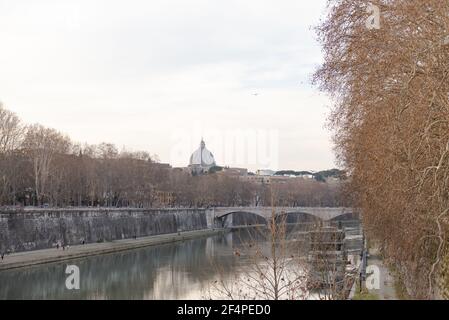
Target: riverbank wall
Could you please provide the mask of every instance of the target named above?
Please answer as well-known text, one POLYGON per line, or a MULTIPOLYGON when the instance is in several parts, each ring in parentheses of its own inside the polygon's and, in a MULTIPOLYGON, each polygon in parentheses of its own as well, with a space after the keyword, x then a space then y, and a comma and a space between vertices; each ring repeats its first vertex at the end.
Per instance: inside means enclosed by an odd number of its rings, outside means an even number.
POLYGON ((37 209, 17 211, 0 211, 0 252, 19 252, 46 249, 55 247, 57 243, 73 246, 83 243, 97 243, 167 234, 190 231, 213 229, 213 218, 210 211, 203 209, 104 209, 84 208, 82 209, 37 209))

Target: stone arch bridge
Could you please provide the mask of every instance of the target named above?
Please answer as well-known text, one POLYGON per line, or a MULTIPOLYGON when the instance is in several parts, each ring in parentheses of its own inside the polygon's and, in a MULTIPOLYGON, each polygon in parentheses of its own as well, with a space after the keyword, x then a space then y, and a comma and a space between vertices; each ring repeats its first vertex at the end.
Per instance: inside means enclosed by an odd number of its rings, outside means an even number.
MULTIPOLYGON (((289 215, 300 215, 324 221, 329 221, 343 219, 357 219, 357 214, 352 208, 336 207, 329 208, 327 207, 275 207, 274 210, 276 216, 289 215)), ((216 207, 208 209, 215 220, 225 220, 226 218, 235 214, 247 214, 263 218, 267 222, 271 219, 273 207, 216 207)))

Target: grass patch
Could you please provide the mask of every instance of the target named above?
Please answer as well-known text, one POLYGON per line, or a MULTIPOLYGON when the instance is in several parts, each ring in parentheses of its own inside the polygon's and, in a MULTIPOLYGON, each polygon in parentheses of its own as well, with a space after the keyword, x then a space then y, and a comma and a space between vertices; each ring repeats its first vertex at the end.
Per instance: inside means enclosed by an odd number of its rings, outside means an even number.
POLYGON ((371 293, 365 288, 360 292, 360 287, 361 286, 357 285, 356 292, 352 300, 379 300, 379 296, 377 294, 371 293))

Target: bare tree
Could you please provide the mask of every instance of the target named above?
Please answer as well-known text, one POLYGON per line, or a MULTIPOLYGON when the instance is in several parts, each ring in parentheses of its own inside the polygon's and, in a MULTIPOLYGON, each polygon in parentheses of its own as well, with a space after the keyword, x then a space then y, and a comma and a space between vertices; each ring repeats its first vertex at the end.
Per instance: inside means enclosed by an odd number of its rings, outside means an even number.
POLYGON ((212 262, 217 271, 218 277, 211 285, 208 291, 208 298, 214 299, 249 300, 304 300, 310 298, 310 294, 307 281, 308 267, 305 257, 304 244, 288 238, 285 222, 278 221, 274 212, 267 230, 257 227, 246 230, 249 237, 242 236, 240 248, 234 248, 234 255, 243 265, 234 275, 228 275, 221 265, 212 262))
MULTIPOLYGON (((2 139, 5 152, 0 152, 0 178, 3 183, 0 187, 0 204, 18 204, 27 205, 47 203, 53 206, 128 206, 147 207, 167 205, 189 207, 270 205, 270 191, 268 185, 260 185, 241 179, 237 176, 230 176, 213 173, 205 175, 193 176, 186 172, 159 164, 156 156, 144 151, 119 151, 113 143, 102 143, 98 145, 71 143, 70 139, 55 130, 38 125, 24 127, 13 113, 2 108, 2 139)), ((332 206, 338 203, 337 190, 330 191, 330 187, 325 183, 299 179, 294 179, 287 183, 277 186, 279 201, 283 206, 308 206, 319 205, 332 206)))
POLYGON ((348 173, 351 193, 356 205, 361 208, 366 229, 370 236, 379 240, 384 257, 400 272, 411 295, 416 298, 431 298, 437 295, 436 283, 441 276, 442 259, 448 255, 447 236, 449 217, 449 97, 449 53, 447 41, 449 26, 449 2, 437 0, 375 0, 370 2, 379 9, 380 16, 375 18, 381 22, 378 28, 366 27, 372 13, 367 13, 367 2, 359 0, 333 1, 329 2, 329 16, 317 30, 325 53, 325 61, 314 77, 316 83, 333 97, 334 105, 329 124, 334 130, 334 138, 339 160, 348 173))
POLYGON ((56 154, 66 154, 70 149, 71 143, 69 138, 52 129, 46 128, 40 125, 33 125, 28 127, 23 144, 23 146, 29 154, 32 161, 34 178, 35 183, 34 187, 38 204, 42 204, 47 190, 49 177, 52 172, 52 163, 56 154))
POLYGON ((244 299, 287 300, 303 300, 311 298, 311 292, 308 279, 310 266, 307 261, 308 248, 304 238, 298 238, 297 232, 288 231, 286 215, 276 210, 277 202, 277 192, 271 188, 271 195, 272 213, 267 225, 267 229, 256 227, 249 230, 250 238, 242 238, 242 247, 235 249, 234 255, 239 259, 245 260, 243 269, 230 278, 219 265, 215 265, 219 275, 209 290, 209 298, 223 298, 235 300, 244 299))
POLYGON ((24 131, 20 120, 16 114, 12 112, 5 109, 0 102, 0 154, 4 154, 18 149, 21 143, 23 136, 24 131))
POLYGON ((0 204, 6 201, 12 204, 16 203, 16 199, 19 177, 18 172, 21 162, 16 160, 20 159, 19 148, 23 138, 24 130, 20 120, 16 114, 3 108, 3 106, 0 102, 0 204))

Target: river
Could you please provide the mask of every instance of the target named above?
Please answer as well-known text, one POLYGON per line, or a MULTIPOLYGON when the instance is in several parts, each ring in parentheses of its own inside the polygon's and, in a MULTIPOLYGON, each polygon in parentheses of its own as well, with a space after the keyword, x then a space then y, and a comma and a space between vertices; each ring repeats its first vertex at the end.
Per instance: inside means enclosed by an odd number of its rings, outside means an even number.
POLYGON ((0 300, 7 299, 200 299, 207 298, 206 292, 219 272, 218 265, 229 273, 237 272, 244 260, 236 257, 234 253, 234 233, 195 239, 171 244, 150 247, 111 254, 89 257, 82 259, 0 272, 0 300), (68 290, 64 284, 68 276, 65 272, 67 265, 75 265, 79 267, 80 273, 80 290, 68 290))
POLYGON ((150 247, 111 254, 89 257, 83 259, 43 265, 0 272, 0 300, 9 299, 136 299, 210 299, 216 279, 232 278, 248 268, 254 262, 250 258, 235 253, 242 252, 242 247, 249 235, 254 241, 254 235, 246 230, 227 234, 195 239, 171 244, 150 247), (65 283, 67 278, 66 269, 68 265, 75 265, 79 267, 80 273, 80 290, 68 290, 65 283))

